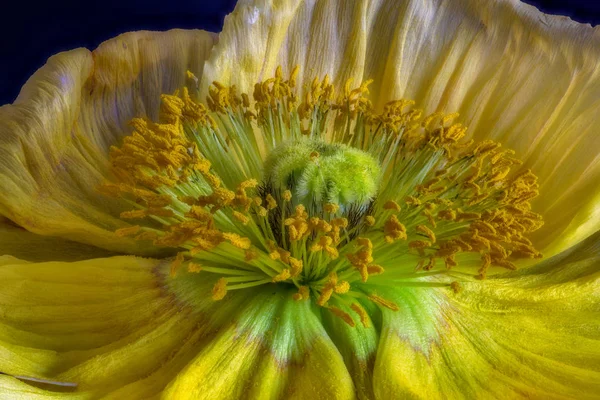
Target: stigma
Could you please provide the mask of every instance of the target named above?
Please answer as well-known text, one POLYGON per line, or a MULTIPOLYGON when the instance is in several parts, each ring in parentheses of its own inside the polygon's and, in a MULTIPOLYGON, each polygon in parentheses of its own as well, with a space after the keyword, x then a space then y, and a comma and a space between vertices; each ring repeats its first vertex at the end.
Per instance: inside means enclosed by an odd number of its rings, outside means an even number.
POLYGON ((453 292, 460 292, 460 279, 483 279, 494 269, 516 269, 518 259, 542 257, 526 236, 543 225, 543 217, 532 211, 530 201, 538 195, 537 177, 529 170, 523 170, 513 152, 492 141, 475 142, 465 139, 466 127, 455 121, 459 115, 436 113, 425 116, 408 100, 389 101, 381 110, 375 110, 369 98, 369 81, 336 89, 326 76, 297 88, 298 68, 285 78, 280 67, 273 77, 256 84, 252 96, 215 81, 204 101, 184 87, 173 95, 163 95, 160 121, 131 120, 132 134, 109 152, 114 179, 99 188, 104 194, 122 199, 132 207, 120 214, 125 224, 115 234, 151 242, 155 246, 174 249, 169 275, 202 274, 215 283, 209 295, 214 301, 226 301, 228 292, 261 286, 285 285, 294 301, 312 301, 351 326, 369 326, 368 310, 374 306, 396 311, 402 306, 381 295, 382 288, 413 286, 447 288, 453 292))

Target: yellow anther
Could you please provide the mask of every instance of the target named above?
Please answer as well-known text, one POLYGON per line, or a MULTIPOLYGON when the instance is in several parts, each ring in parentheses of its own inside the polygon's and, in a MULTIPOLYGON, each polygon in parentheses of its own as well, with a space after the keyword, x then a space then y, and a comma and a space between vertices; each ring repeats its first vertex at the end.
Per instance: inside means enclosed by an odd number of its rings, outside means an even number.
POLYGON ((320 306, 324 306, 330 299, 334 291, 334 287, 327 287, 322 290, 318 299, 317 300, 317 304, 320 306))
POLYGON ((238 190, 244 190, 252 188, 254 188, 258 185, 258 181, 255 179, 251 179, 243 181, 238 185, 238 190))
POLYGON ((435 177, 420 185, 416 185, 416 190, 421 193, 427 194, 433 192, 432 187, 434 185, 440 182, 442 178, 436 177, 435 177))
POLYGON ((373 260, 372 254, 373 246, 371 241, 367 238, 358 238, 357 243, 360 247, 356 253, 350 253, 346 256, 351 264, 358 270, 361 276, 362 281, 366 282, 369 276, 368 269, 371 264, 370 264, 373 260))
POLYGON ((428 221, 433 228, 437 228, 437 224, 435 218, 434 218, 432 213, 427 209, 426 209, 421 213, 427 217, 428 221))
POLYGON ((458 222, 469 220, 477 219, 481 218, 481 214, 473 212, 458 212, 455 219, 458 222))
POLYGON ((204 174, 208 174, 211 166, 211 163, 207 159, 201 158, 194 163, 193 168, 195 170, 202 173, 204 176, 204 174))
POLYGON ((416 231, 419 233, 421 233, 428 237, 432 243, 435 243, 436 241, 436 237, 434 232, 426 226, 424 225, 419 225, 416 227, 416 231))
POLYGON ((392 210, 397 212, 401 211, 401 208, 399 204, 398 206, 398 203, 392 200, 390 200, 386 202, 383 207, 384 210, 392 210))
POLYGON ((428 262, 427 264, 423 266, 423 270, 428 271, 432 270, 435 266, 436 259, 434 257, 430 257, 428 262))
POLYGON ((193 273, 199 273, 201 270, 202 272, 202 266, 199 264, 191 262, 189 262, 187 268, 188 272, 193 273))
POLYGON ((413 240, 415 241, 410 241, 408 244, 409 248, 420 249, 426 248, 431 246, 432 244, 431 242, 423 240, 413 240))
POLYGON ((369 275, 378 275, 384 273, 385 270, 384 269, 382 266, 374 264, 371 264, 367 266, 367 271, 369 275))
POLYGON ((256 206, 262 206, 263 200, 259 197, 257 196, 253 198, 253 201, 256 206))
POLYGON ((192 80, 196 82, 198 82, 198 79, 191 71, 187 70, 186 73, 186 78, 192 80))
POLYGON ((257 214, 261 217, 265 217, 269 214, 268 213, 267 209, 261 206, 258 209, 257 214))
POLYGON ((324 233, 328 233, 333 229, 331 225, 327 221, 323 220, 320 220, 318 223, 318 230, 324 233))
POLYGON ((147 216, 147 211, 143 209, 138 210, 128 211, 120 213, 120 218, 125 219, 139 219, 143 218, 147 216))
POLYGON ((309 227, 309 229, 313 230, 317 230, 321 221, 319 217, 310 217, 308 221, 309 227))
POLYGON ((442 210, 438 212, 437 217, 440 219, 445 220, 452 221, 456 219, 457 215, 456 211, 449 209, 445 210, 442 210))
POLYGON ((242 99, 242 103, 245 108, 251 107, 250 106, 250 101, 249 97, 246 93, 242 93, 241 95, 242 99))
POLYGON ((244 260, 248 262, 252 261, 258 258, 259 256, 257 251, 253 249, 249 249, 245 251, 245 253, 244 260))
POLYGON ((223 299, 227 293, 227 282, 225 278, 220 278, 215 284, 212 290, 212 299, 216 301, 223 299))
POLYGON ((500 144, 492 141, 490 140, 485 140, 478 144, 473 151, 474 154, 480 157, 487 155, 493 151, 500 147, 500 144))
POLYGON ((339 294, 343 294, 348 292, 350 290, 350 286, 349 282, 345 281, 342 281, 336 285, 334 289, 335 293, 339 294))
POLYGON ((289 257, 289 261, 291 272, 291 277, 295 277, 299 276, 302 271, 303 267, 303 261, 299 259, 293 257, 289 257))
POLYGON ((373 249, 373 245, 371 240, 367 238, 361 237, 360 237, 356 239, 357 244, 360 246, 361 246, 367 250, 371 251, 373 249))
POLYGON ((450 283, 450 287, 454 292, 456 294, 460 293, 462 290, 462 288, 459 282, 455 281, 454 281, 450 283))
POLYGON ((144 199, 146 203, 149 208, 160 208, 165 207, 172 204, 173 199, 171 196, 167 195, 155 195, 151 194, 153 195, 147 196, 144 199))
POLYGON ((492 260, 490 254, 486 253, 482 255, 482 265, 478 271, 479 275, 476 277, 479 279, 485 279, 488 270, 492 263, 492 260))
POLYGON ((313 252, 324 251, 330 256, 330 258, 334 259, 338 258, 339 254, 337 248, 332 246, 333 240, 330 236, 321 236, 317 242, 311 246, 310 250, 313 252))
POLYGON ((365 217, 365 224, 368 226, 374 226, 376 221, 374 217, 369 215, 365 217))
POLYGON ((123 191, 120 185, 112 184, 110 183, 106 183, 101 185, 95 189, 101 194, 105 196, 116 198, 117 198, 121 196, 123 191))
POLYGON ((211 173, 202 173, 203 176, 208 185, 213 189, 219 189, 221 185, 221 181, 219 177, 211 173))
POLYGON ((446 115, 442 118, 441 123, 444 126, 446 126, 451 123, 457 118, 458 118, 460 114, 457 112, 446 115))
POLYGON ((288 201, 287 202, 291 201, 292 197, 292 194, 290 190, 285 190, 283 193, 282 198, 283 196, 284 201, 288 201))
POLYGON ((300 70, 300 67, 301 66, 297 65, 292 69, 292 73, 291 71, 288 83, 289 81, 289 86, 293 89, 296 85, 297 78, 299 74, 300 70))
POLYGON ((448 269, 450 269, 457 266, 458 264, 455 259, 455 255, 453 254, 444 258, 445 267, 448 269))
POLYGON ((173 261, 170 266, 170 275, 171 277, 175 276, 177 272, 181 266, 184 261, 184 257, 183 253, 178 253, 174 260, 173 261))
POLYGON ((337 213, 339 209, 339 205, 334 203, 326 203, 323 207, 324 211, 331 214, 335 214, 337 213))
POLYGON ((235 219, 242 223, 243 225, 247 225, 250 220, 250 218, 242 213, 237 211, 233 211, 233 215, 235 219))
POLYGON ((305 300, 309 299, 310 295, 310 291, 308 286, 300 286, 298 290, 298 292, 293 295, 293 299, 297 301, 305 300))
POLYGON ((161 112, 168 115, 182 116, 182 112, 185 105, 184 101, 177 96, 162 94, 161 97, 161 112))
POLYGON ((513 263, 507 260, 501 259, 492 259, 492 265, 493 265, 505 268, 511 270, 516 270, 517 268, 517 266, 513 263))
POLYGON ((119 237, 133 236, 139 232, 141 228, 140 226, 136 225, 137 226, 133 226, 124 228, 116 229, 115 234, 119 237))
POLYGON ((335 228, 347 228, 348 226, 348 219, 344 217, 340 218, 336 218, 330 221, 331 225, 335 228))
POLYGON ((315 151, 314 151, 310 153, 310 157, 311 161, 315 162, 319 157, 320 156, 319 152, 315 151))
POLYGON ((274 198, 271 194, 267 194, 266 199, 267 204, 267 208, 268 210, 272 210, 278 207, 277 201, 274 198))
POLYGON ((284 225, 288 227, 288 230, 290 241, 297 241, 302 239, 310 234, 309 227, 307 220, 308 214, 307 214, 303 205, 297 205, 295 211, 295 213, 292 217, 288 218, 284 221, 284 225))
POLYGON ((351 92, 351 87, 353 80, 353 78, 349 78, 345 81, 344 88, 344 97, 348 98, 350 96, 351 92))
POLYGON ((397 240, 406 240, 407 238, 406 229, 402 223, 401 224, 396 215, 391 215, 384 225, 384 229, 385 241, 388 243, 392 243, 397 240))
POLYGON ((335 315, 339 317, 347 324, 352 327, 355 327, 355 323, 350 315, 344 311, 334 306, 329 306, 328 309, 335 315))
POLYGON ((279 282, 284 281, 290 278, 291 276, 290 270, 286 268, 287 269, 283 269, 282 272, 272 278, 272 282, 279 282))
POLYGON ((372 294, 368 296, 370 300, 377 304, 387 308, 393 311, 398 311, 399 307, 394 303, 380 296, 375 294, 372 294))
POLYGON ((419 206, 421 205, 421 201, 417 198, 413 196, 407 196, 406 200, 405 201, 406 204, 412 206, 419 206))
POLYGON ((241 236, 235 233, 223 233, 222 235, 224 239, 228 240, 232 245, 241 249, 245 249, 246 250, 250 248, 251 244, 251 243, 250 239, 241 236))
POLYGON ((353 303, 350 308, 359 315, 360 320, 363 327, 368 328, 370 327, 370 319, 366 311, 361 305, 357 303, 353 303))
POLYGON ((466 240, 472 245, 481 247, 490 250, 491 246, 490 245, 490 240, 480 235, 479 234, 479 230, 475 229, 473 231, 462 236, 461 237, 465 240, 466 240))
POLYGON ((291 263, 290 262, 290 257, 291 253, 288 251, 282 248, 277 246, 278 245, 274 242, 269 240, 267 243, 270 253, 269 252, 269 257, 274 260, 278 260, 279 259, 283 262, 287 264, 291 263))
POLYGON ((511 169, 509 168, 511 167, 506 167, 495 170, 489 178, 488 182, 491 183, 500 181, 506 177, 509 173, 511 169))

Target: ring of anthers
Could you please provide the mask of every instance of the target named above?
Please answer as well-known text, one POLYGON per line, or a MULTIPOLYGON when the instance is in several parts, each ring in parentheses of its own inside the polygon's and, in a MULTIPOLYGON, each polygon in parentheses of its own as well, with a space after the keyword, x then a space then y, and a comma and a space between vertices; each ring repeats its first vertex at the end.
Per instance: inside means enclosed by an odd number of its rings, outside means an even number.
MULTIPOLYGON (((297 66, 286 79, 278 67, 274 77, 256 84, 252 97, 214 81, 204 104, 185 87, 172 95, 162 95, 160 124, 139 117, 130 121, 134 132, 109 152, 114 180, 100 186, 101 193, 123 199, 132 209, 121 213, 120 218, 136 223, 117 230, 117 235, 151 242, 156 246, 174 248, 171 275, 201 273, 213 281, 212 300, 223 300, 228 292, 261 285, 288 285, 295 301, 314 301, 354 327, 356 318, 366 326, 370 323, 365 309, 375 305, 397 311, 399 306, 378 292, 385 285, 447 287, 457 292, 461 289, 456 277, 483 279, 492 267, 515 269, 514 259, 542 257, 525 235, 544 224, 540 215, 531 211, 530 201, 538 194, 537 177, 529 170, 516 173, 511 170, 520 164, 512 152, 489 140, 478 143, 464 139, 466 127, 453 122, 458 115, 435 113, 424 117, 409 100, 390 101, 377 113, 367 97, 370 80, 354 88, 349 80, 339 95, 327 76, 314 80, 301 91, 295 86, 299 70, 297 66), (372 171, 357 178, 352 171, 362 171, 368 163, 372 171), (328 170, 322 150, 330 153, 328 170), (293 156, 273 156, 265 168, 271 154, 297 154, 293 156)), ((188 71, 189 83, 196 88, 198 80, 188 71)))

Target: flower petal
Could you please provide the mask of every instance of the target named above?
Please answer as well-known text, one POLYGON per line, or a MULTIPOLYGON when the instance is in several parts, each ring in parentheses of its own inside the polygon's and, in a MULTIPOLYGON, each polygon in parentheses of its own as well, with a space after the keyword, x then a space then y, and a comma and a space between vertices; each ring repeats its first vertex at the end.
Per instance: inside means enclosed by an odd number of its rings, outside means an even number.
POLYGON ((272 290, 256 293, 252 298, 245 295, 247 306, 239 312, 239 319, 236 325, 222 331, 212 342, 208 344, 165 391, 165 398, 190 399, 231 399, 235 398, 288 399, 326 398, 331 399, 349 399, 354 397, 354 386, 340 354, 323 328, 317 314, 316 306, 308 302, 293 302, 290 291, 276 287, 272 290))
POLYGON ((324 1, 314 2, 247 0, 239 2, 234 12, 227 18, 217 46, 205 68, 205 85, 215 80, 234 85, 251 94, 254 83, 271 75, 279 64, 288 72, 296 65, 300 66, 299 85, 309 84, 313 77, 328 74, 339 88, 351 77, 355 83, 372 78, 371 95, 377 108, 392 99, 410 98, 427 111, 460 112, 473 137, 497 140, 516 151, 519 158, 540 177, 541 195, 533 206, 546 217, 547 223, 534 237, 537 246, 548 255, 554 254, 595 232, 600 224, 599 195, 596 182, 600 179, 600 136, 596 135, 598 96, 600 92, 600 29, 578 24, 566 18, 545 15, 531 6, 512 0, 403 1, 379 0, 360 2, 324 1))
POLYGON ((333 342, 343 357, 346 367, 352 378, 357 397, 361 399, 367 399, 372 398, 373 389, 372 384, 372 374, 376 356, 379 336, 377 331, 371 318, 368 314, 363 316, 364 322, 351 307, 337 303, 331 300, 330 303, 341 309, 356 320, 354 326, 350 326, 332 313, 329 309, 321 309, 321 316, 323 320, 323 324, 333 342), (365 328, 364 323, 368 324, 365 328))
POLYGON ((395 396, 410 398, 460 398, 464 397, 541 398, 592 398, 600 389, 600 322, 597 317, 600 310, 600 231, 577 246, 541 263, 535 267, 480 281, 463 283, 461 294, 424 292, 419 300, 419 311, 423 323, 414 331, 416 324, 400 315, 385 314, 381 340, 374 372, 374 389, 377 398, 386 399, 395 396), (416 345, 415 338, 420 338, 421 345, 416 345))
MULTIPOLYGON (((200 317, 181 307, 164 291, 154 270, 159 261, 127 257, 117 257, 68 263, 53 262, 41 263, 23 263, 11 257, 3 257, 0 262, 0 372, 16 376, 78 383, 77 392, 96 398, 118 390, 124 391, 129 385, 152 376, 152 382, 139 387, 135 398, 147 398, 158 393, 195 352, 191 350, 208 337, 206 327, 198 326, 200 317)), ((48 395, 55 388, 47 385, 48 395)))
POLYGON ((9 255, 28 261, 72 261, 100 257, 106 257, 112 255, 110 252, 99 248, 71 241, 57 237, 45 236, 35 234, 13 224, 0 221, 0 256, 9 255))
POLYGON ((214 36, 207 32, 174 30, 165 33, 143 32, 129 33, 103 43, 92 53, 82 48, 51 57, 46 65, 36 72, 23 88, 15 103, 0 108, 0 185, 3 189, 0 195, 0 214, 31 231, 40 234, 58 236, 116 251, 135 251, 137 245, 131 240, 116 237, 112 231, 124 224, 117 218, 124 205, 97 192, 97 186, 106 179, 108 171, 108 147, 130 131, 126 123, 133 117, 145 116, 156 117, 161 93, 169 93, 184 85, 186 69, 200 76, 204 62, 213 44, 214 36))
MULTIPOLYGON (((0 371, 30 384, 32 379, 78 384, 76 392, 95 398, 102 396, 110 398, 148 398, 161 394, 166 387, 165 397, 226 399, 244 392, 260 398, 353 398, 354 386, 340 354, 321 325, 317 307, 309 302, 294 303, 289 289, 275 286, 273 290, 247 290, 231 293, 221 303, 210 300, 211 281, 200 274, 188 274, 185 279, 179 276, 165 285, 164 277, 170 263, 126 256, 67 263, 27 263, 8 256, 0 259, 0 371), (198 300, 193 306, 172 289, 180 283, 187 285, 183 290, 192 291, 198 300)), ((11 378, 2 377, 0 384, 8 385, 13 395, 24 388, 11 378)), ((42 394, 51 395, 53 386, 45 384, 42 394)))

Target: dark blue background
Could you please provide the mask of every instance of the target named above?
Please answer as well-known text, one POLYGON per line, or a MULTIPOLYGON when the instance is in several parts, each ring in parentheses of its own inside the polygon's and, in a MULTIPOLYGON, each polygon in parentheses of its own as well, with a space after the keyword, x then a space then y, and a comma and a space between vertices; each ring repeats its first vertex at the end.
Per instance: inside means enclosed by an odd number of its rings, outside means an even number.
MULTIPOLYGON (((102 0, 95 2, 91 0, 44 0, 47 4, 38 4, 24 0, 12 0, 9 7, 3 5, 0 20, 0 105, 12 102, 29 76, 45 63, 47 58, 58 52, 78 47, 94 48, 103 41, 124 32, 143 29, 150 30, 166 30, 172 28, 199 28, 216 32, 220 32, 224 16, 234 8, 236 0, 163 0, 159 1, 145 0, 102 0)), ((600 0, 525 0, 547 13, 567 15, 580 22, 586 22, 595 25, 600 24, 600 0)))

